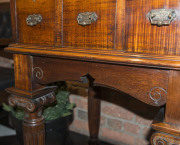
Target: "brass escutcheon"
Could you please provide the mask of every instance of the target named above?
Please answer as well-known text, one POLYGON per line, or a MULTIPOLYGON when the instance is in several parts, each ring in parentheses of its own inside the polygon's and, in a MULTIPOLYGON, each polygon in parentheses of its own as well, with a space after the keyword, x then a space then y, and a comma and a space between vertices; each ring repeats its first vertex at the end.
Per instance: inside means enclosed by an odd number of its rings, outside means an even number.
POLYGON ((155 10, 151 10, 147 15, 147 16, 149 19, 151 23, 151 24, 155 25, 160 26, 170 25, 172 21, 176 18, 176 13, 174 9, 153 9, 155 10))
POLYGON ((31 26, 36 26, 39 22, 40 24, 42 20, 42 16, 39 14, 32 14, 34 15, 29 15, 26 20, 27 24, 27 25, 33 27, 31 26))
POLYGON ((83 13, 79 13, 78 17, 77 18, 78 24, 84 26, 89 25, 93 22, 97 21, 98 16, 97 15, 95 12, 87 12, 83 13))

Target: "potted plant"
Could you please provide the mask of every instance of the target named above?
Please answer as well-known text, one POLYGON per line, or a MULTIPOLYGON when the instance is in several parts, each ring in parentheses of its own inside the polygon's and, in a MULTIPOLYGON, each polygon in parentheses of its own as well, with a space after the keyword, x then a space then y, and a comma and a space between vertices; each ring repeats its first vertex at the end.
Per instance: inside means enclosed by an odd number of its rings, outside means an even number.
MULTIPOLYGON (((67 141, 69 126, 70 122, 72 118, 72 113, 75 106, 75 104, 69 102, 69 92, 61 90, 58 86, 58 88, 56 92, 56 102, 48 106, 45 106, 43 109, 43 115, 45 119, 45 126, 46 134, 45 132, 46 138, 46 145, 52 145, 52 141, 53 143, 53 145, 66 145, 67 141)), ((4 104, 3 105, 3 109, 9 112, 10 112, 10 118, 9 116, 10 124, 15 128, 17 135, 18 139, 21 145, 23 145, 23 137, 22 126, 23 112, 24 111, 19 108, 15 107, 14 108, 8 105, 4 104)))

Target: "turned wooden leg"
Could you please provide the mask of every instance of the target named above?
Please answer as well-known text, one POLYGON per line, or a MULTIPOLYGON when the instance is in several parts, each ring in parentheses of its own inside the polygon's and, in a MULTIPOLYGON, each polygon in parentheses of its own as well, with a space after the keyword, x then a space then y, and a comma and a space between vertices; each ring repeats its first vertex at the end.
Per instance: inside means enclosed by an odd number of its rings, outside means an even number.
POLYGON ((98 137, 99 133, 100 117, 101 101, 97 97, 101 98, 100 97, 101 91, 101 89, 97 87, 95 89, 93 85, 94 79, 88 74, 85 76, 81 77, 81 79, 84 84, 88 84, 89 87, 88 92, 88 120, 89 130, 90 136, 89 145, 99 145, 98 137))
POLYGON ((97 145, 99 144, 98 139, 99 130, 100 120, 100 109, 101 103, 100 99, 94 98, 97 96, 95 95, 100 95, 100 89, 97 89, 96 91, 91 88, 90 88, 88 92, 88 118, 89 128, 90 136, 89 145, 97 145))
POLYGON ((25 112, 23 123, 23 129, 24 141, 24 145, 45 145, 45 132, 44 119, 42 115, 42 108, 39 108, 39 109, 32 113, 28 112, 25 112))
POLYGON ((36 79, 42 79, 43 77, 43 71, 38 67, 34 67, 33 64, 33 58, 32 56, 16 54, 14 56, 14 61, 15 83, 15 87, 13 88, 8 88, 7 91, 11 94, 9 98, 9 104, 12 106, 17 106, 23 109, 24 111, 23 127, 24 145, 45 145, 45 136, 44 119, 42 115, 42 107, 47 104, 49 103, 53 103, 55 101, 55 97, 54 92, 55 91, 57 87, 53 86, 46 87, 39 84, 36 79))
MULTIPOLYGON (((24 145, 45 145, 45 133, 44 118, 42 115, 42 106, 55 101, 54 89, 55 91, 56 87, 52 87, 50 88, 44 88, 45 93, 46 92, 48 91, 48 93, 47 94, 42 96, 35 99, 29 99, 22 97, 26 94, 21 94, 19 90, 14 88, 9 88, 8 90, 11 94, 11 96, 9 98, 9 104, 14 107, 15 106, 21 107, 24 110, 23 127, 24 145), (17 95, 18 93, 18 97, 17 95)), ((38 93, 38 96, 42 93, 42 89, 40 89, 39 93, 36 91, 36 96, 38 93)))
POLYGON ((161 110, 160 111, 153 123, 152 125, 153 129, 157 130, 159 132, 154 133, 151 139, 151 144, 154 145, 180 145, 180 71, 177 71, 171 70, 169 74, 169 81, 167 95, 166 107, 165 111, 161 110))

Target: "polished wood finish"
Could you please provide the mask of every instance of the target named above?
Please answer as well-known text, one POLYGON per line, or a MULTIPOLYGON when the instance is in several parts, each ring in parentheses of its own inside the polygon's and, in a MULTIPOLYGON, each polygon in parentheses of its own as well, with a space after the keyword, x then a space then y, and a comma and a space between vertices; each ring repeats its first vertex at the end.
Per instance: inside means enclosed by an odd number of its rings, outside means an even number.
POLYGON ((179 137, 180 135, 180 126, 174 125, 171 123, 165 122, 164 119, 165 109, 163 106, 163 109, 162 107, 154 120, 152 124, 152 128, 155 130, 156 130, 166 133, 179 137))
MULTIPOLYGON (((127 52, 149 53, 152 54, 174 55, 180 55, 179 40, 179 22, 177 19, 171 23, 168 27, 159 27, 152 25, 151 24, 146 16, 150 10, 163 8, 174 9, 179 10, 179 0, 160 0, 156 1, 152 0, 149 1, 140 0, 136 1, 126 1, 126 30, 126 34, 125 35, 127 39, 126 38, 125 48, 127 48, 127 52)), ((179 12, 177 12, 177 15, 179 15, 179 12)))
POLYGON ((45 95, 42 95, 42 89, 38 90, 35 91, 37 92, 33 95, 36 96, 40 96, 36 99, 28 99, 26 98, 30 98, 29 94, 26 92, 19 91, 18 89, 12 88, 7 89, 8 92, 12 94, 9 98, 8 100, 10 105, 14 107, 15 106, 17 106, 23 109, 24 109, 23 128, 24 141, 24 145, 44 145, 45 143, 45 133, 44 122, 44 118, 42 115, 42 109, 43 105, 45 105, 49 103, 53 103, 55 100, 55 96, 54 92, 57 87, 52 87, 48 88, 48 92, 45 93, 45 95))
POLYGON ((48 103, 53 103, 51 102, 55 101, 54 92, 56 88, 57 87, 44 87, 39 84, 37 84, 34 80, 32 70, 33 72, 33 65, 32 58, 31 56, 21 55, 16 55, 15 53, 14 57, 15 77, 15 88, 10 88, 6 90, 12 95, 9 98, 9 104, 13 106, 17 106, 23 108, 25 111, 25 113, 23 121, 24 144, 25 145, 44 145, 45 143, 44 119, 42 115, 42 106, 48 103))
POLYGON ((171 145, 169 144, 175 145, 179 145, 180 143, 180 138, 178 137, 173 136, 168 134, 162 133, 156 132, 158 133, 155 133, 152 135, 151 142, 152 145, 171 145))
POLYGON ((102 0, 97 2, 96 0, 87 1, 81 0, 73 0, 75 1, 69 0, 67 0, 63 2, 63 46, 68 46, 82 48, 87 48, 108 49, 112 50, 114 48, 114 44, 115 28, 114 29, 115 21, 116 1, 117 0, 102 0), (90 25, 85 27, 78 25, 77 21, 77 17, 80 12, 96 12, 98 16, 98 20, 90 25))
MULTIPOLYGON (((156 1, 152 0, 146 1, 147 0, 129 1, 123 0, 119 1, 111 0, 101 0, 97 1, 93 0, 86 1, 82 0, 41 0, 37 1, 27 0, 11 0, 11 8, 13 32, 13 44, 4 50, 14 53, 15 67, 15 88, 8 89, 11 94, 21 98, 25 98, 31 100, 37 99, 47 94, 49 89, 52 93, 52 88, 46 89, 45 85, 57 81, 63 80, 78 81, 83 82, 83 77, 92 76, 84 81, 87 83, 90 81, 89 87, 89 95, 88 99, 89 109, 90 144, 97 144, 98 136, 100 112, 100 101, 96 97, 101 96, 101 91, 95 88, 103 86, 119 90, 150 105, 159 106, 166 104, 166 113, 162 115, 164 119, 159 122, 153 122, 153 128, 161 132, 153 135, 151 142, 154 145, 166 144, 170 143, 179 144, 179 139, 180 111, 179 107, 180 103, 179 96, 180 80, 180 72, 179 23, 179 0, 160 0, 156 1), (169 26, 160 26, 152 25, 147 15, 152 9, 174 9, 177 17, 173 20, 169 26), (78 14, 84 12, 93 12, 97 13, 98 17, 97 21, 87 26, 78 25, 77 18, 78 14), (42 15, 42 22, 35 26, 31 27, 26 24, 26 17, 34 14, 38 14, 42 15), (92 83, 92 78, 95 78, 94 83, 92 83), (36 92, 39 92, 37 96, 36 92)), ((29 123, 28 127, 24 127, 25 137, 31 135, 35 134, 36 137, 31 139, 30 144, 34 145, 38 139, 45 140, 41 135, 37 135, 34 131, 38 128, 38 132, 43 132, 43 120, 41 120, 40 127, 33 128, 29 123)), ((41 109, 42 104, 33 112, 27 113, 28 121, 32 123, 32 119, 39 119, 36 115, 38 109, 41 109)), ((29 139, 25 139, 25 144, 29 144, 29 139)), ((38 144, 44 145, 43 141, 38 144)))
POLYGON ((33 80, 32 71, 31 69, 28 69, 32 67, 32 57, 30 56, 20 55, 16 55, 15 53, 14 57, 14 61, 15 77, 15 87, 19 89, 27 91, 31 91, 36 90, 36 86, 34 86, 33 80))
POLYGON ((176 56, 168 56, 158 55, 144 54, 128 53, 113 51, 108 51, 102 50, 104 51, 99 51, 92 49, 93 50, 87 49, 82 49, 80 48, 76 49, 69 47, 65 47, 61 48, 59 47, 41 46, 16 44, 11 44, 8 48, 4 49, 8 52, 23 54, 32 55, 36 55, 63 58, 92 61, 109 63, 126 65, 135 66, 140 66, 157 68, 172 69, 180 70, 180 57, 176 56))
POLYGON ((173 108, 178 108, 180 104, 180 97, 179 99, 180 93, 179 89, 180 87, 180 80, 179 82, 180 76, 180 72, 178 71, 170 71, 169 78, 168 93, 166 107, 165 121, 172 124, 180 125, 180 111, 178 109, 176 110, 173 108))
MULTIPOLYGON (((65 80, 81 81, 80 78, 88 73, 95 78, 95 85, 105 86, 118 89, 144 102, 156 106, 160 106, 164 104, 166 99, 167 94, 162 90, 161 98, 156 105, 154 100, 151 99, 149 94, 151 90, 156 86, 167 90, 168 77, 169 71, 152 69, 137 67, 131 67, 118 65, 90 62, 81 61, 73 60, 59 59, 39 57, 33 57, 34 67, 38 67, 43 75, 42 79, 35 77, 36 81, 41 84, 48 84, 55 81, 62 80, 67 81, 65 80), (53 68, 57 68, 54 73, 53 68), (71 67, 75 65, 77 67, 71 67)), ((152 92, 152 94, 156 92, 152 92)), ((36 74, 36 72, 33 73, 36 74)))
POLYGON ((88 93, 88 118, 89 130, 90 136, 89 145, 99 145, 98 136, 99 132, 100 120, 101 102, 101 100, 99 99, 101 96, 101 89, 97 87, 98 88, 94 88, 93 83, 94 83, 94 79, 89 75, 87 75, 86 78, 83 78, 82 81, 84 81, 84 79, 87 79, 88 81, 89 86, 88 93), (93 117, 96 116, 98 117, 93 117))
POLYGON ((17 21, 18 27, 17 25, 18 37, 18 43, 35 44, 54 45, 54 26, 55 28, 54 19, 54 12, 55 2, 53 1, 49 1, 45 0, 37 1, 28 0, 24 1, 16 1, 16 15, 17 21), (28 15, 32 15, 34 14, 41 14, 43 19, 41 24, 33 27, 27 26, 26 20, 28 16, 28 15))
POLYGON ((23 129, 24 141, 24 145, 45 145, 45 132, 44 117, 43 119, 42 113, 41 114, 40 116, 39 113, 40 112, 43 112, 42 111, 42 108, 41 108, 36 111, 32 113, 26 112, 25 111, 25 116, 23 123, 23 129))

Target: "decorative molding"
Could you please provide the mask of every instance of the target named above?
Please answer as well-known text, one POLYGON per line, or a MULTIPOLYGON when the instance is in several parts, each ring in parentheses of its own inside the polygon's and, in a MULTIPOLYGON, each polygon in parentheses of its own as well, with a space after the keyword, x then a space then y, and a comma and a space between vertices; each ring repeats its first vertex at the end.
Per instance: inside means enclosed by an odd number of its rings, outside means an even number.
POLYGON ((160 145, 158 144, 163 145, 167 145, 167 142, 164 137, 158 136, 156 136, 153 140, 153 144, 156 145, 160 145))
POLYGON ((149 93, 149 97, 150 95, 151 101, 152 99, 155 103, 156 104, 158 105, 160 100, 164 98, 165 96, 165 99, 167 95, 167 91, 164 89, 160 87, 155 87, 151 88, 151 89, 149 93))
POLYGON ((92 62, 92 61, 99 62, 104 62, 112 64, 124 64, 132 66, 141 66, 160 68, 170 68, 176 70, 180 70, 180 58, 179 56, 175 56, 171 57, 166 55, 165 56, 161 56, 152 54, 144 55, 146 54, 141 54, 125 53, 121 51, 108 50, 98 51, 94 51, 93 49, 89 49, 88 51, 82 48, 77 49, 77 50, 70 47, 63 47, 63 52, 62 49, 57 49, 59 47, 51 46, 41 46, 41 49, 37 49, 37 46, 40 47, 37 45, 32 45, 30 46, 26 44, 10 44, 6 49, 5 47, 5 51, 13 53, 27 54, 30 55, 32 54, 49 56, 59 58, 68 58, 66 57, 76 58, 76 60, 84 60, 92 62), (56 48, 56 52, 54 49, 56 48))
POLYGON ((48 94, 36 99, 32 100, 26 98, 20 97, 13 95, 11 95, 8 99, 9 104, 14 107, 14 106, 18 106, 22 108, 27 110, 29 112, 33 112, 37 110, 37 108, 41 107, 46 104, 53 103, 55 100, 55 96, 54 92, 52 92, 48 94))
POLYGON ((151 140, 153 144, 154 145, 180 145, 180 138, 167 134, 166 133, 162 133, 158 132, 159 133, 154 133, 151 139, 151 140))
POLYGON ((22 107, 20 108, 25 108, 27 111, 32 112, 34 111, 36 107, 34 106, 36 105, 32 102, 33 101, 25 98, 18 97, 13 95, 11 95, 8 99, 9 104, 14 107, 15 106, 22 107))
POLYGON ((42 79, 44 74, 43 75, 43 71, 40 67, 36 67, 34 68, 33 69, 33 73, 37 79, 42 79))

